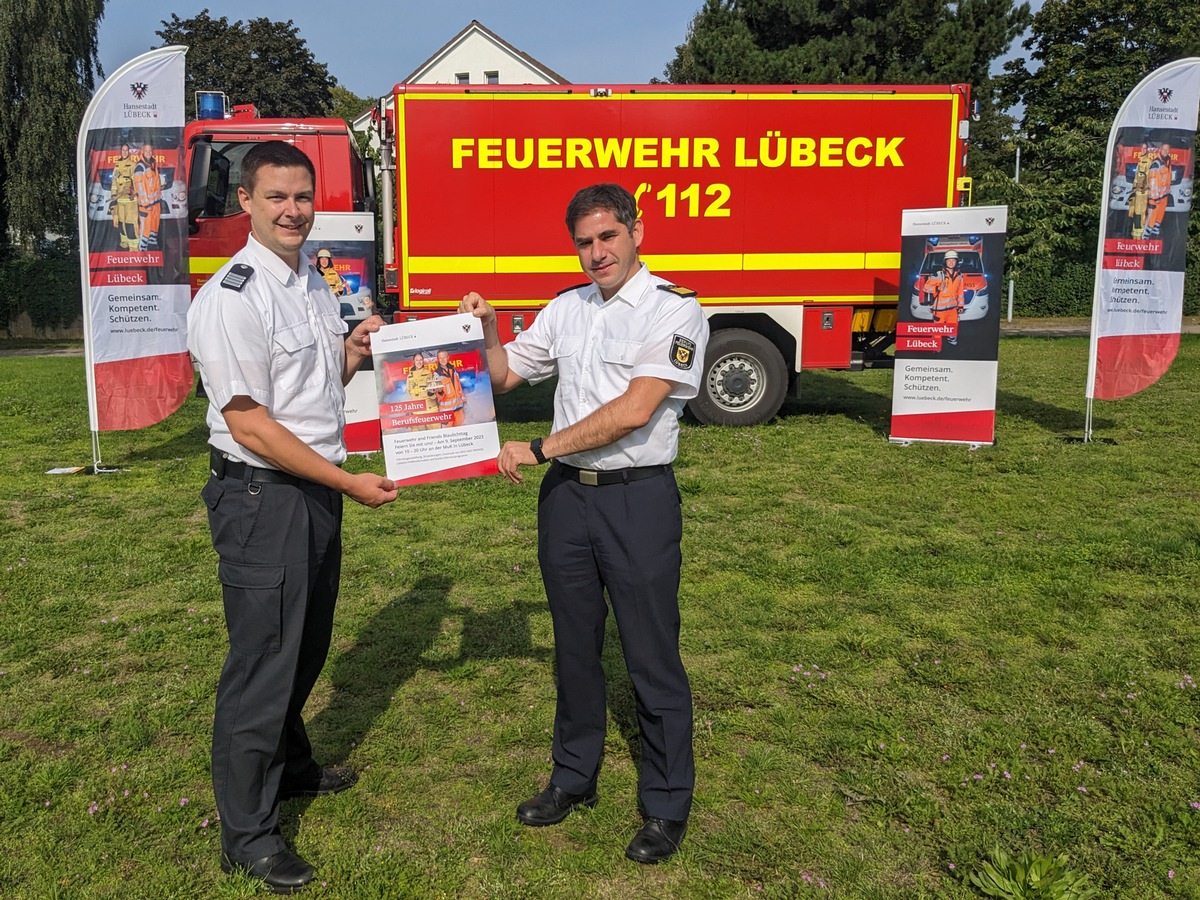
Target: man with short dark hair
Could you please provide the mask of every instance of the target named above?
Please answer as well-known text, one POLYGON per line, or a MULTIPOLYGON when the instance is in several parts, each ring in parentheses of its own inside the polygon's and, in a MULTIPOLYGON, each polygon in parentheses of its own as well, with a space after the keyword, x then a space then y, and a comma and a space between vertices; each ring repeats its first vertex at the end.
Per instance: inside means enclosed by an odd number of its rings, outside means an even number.
POLYGON ((188 313, 188 346, 199 367, 207 396, 211 475, 202 492, 219 566, 230 646, 217 689, 212 755, 214 790, 221 819, 222 869, 249 873, 279 894, 295 891, 313 879, 314 869, 286 846, 278 825, 281 799, 335 793, 353 785, 356 776, 347 768, 323 768, 314 761, 301 713, 328 654, 340 575, 342 495, 372 508, 396 500, 396 484, 374 473, 352 475, 342 470, 345 386, 370 352, 370 335, 384 323, 376 316, 360 323, 347 338, 337 299, 301 250, 313 225, 315 176, 309 157, 290 144, 274 141, 256 145, 243 160, 238 198, 252 226, 247 244, 199 292, 188 313))
POLYGON ((677 852, 686 832, 694 785, 691 692, 678 648, 682 520, 680 498, 671 466, 677 451, 680 413, 686 400, 698 394, 709 328, 693 292, 652 276, 638 257, 644 228, 633 196, 620 185, 600 184, 579 191, 568 205, 566 223, 589 283, 560 293, 508 346, 500 343, 495 310, 478 293, 467 294, 458 308, 481 319, 492 386, 498 394, 557 374, 553 431, 544 439, 505 442, 498 458, 499 471, 515 483, 521 481, 520 467, 554 462, 542 480, 538 504, 539 562, 553 620, 558 691, 553 744, 553 770, 548 788, 517 807, 518 820, 530 826, 552 825, 565 819, 574 808, 594 806, 606 724, 606 692, 601 656, 609 597, 635 693, 642 755, 639 797, 646 821, 626 849, 626 857, 645 864, 666 860, 677 852))

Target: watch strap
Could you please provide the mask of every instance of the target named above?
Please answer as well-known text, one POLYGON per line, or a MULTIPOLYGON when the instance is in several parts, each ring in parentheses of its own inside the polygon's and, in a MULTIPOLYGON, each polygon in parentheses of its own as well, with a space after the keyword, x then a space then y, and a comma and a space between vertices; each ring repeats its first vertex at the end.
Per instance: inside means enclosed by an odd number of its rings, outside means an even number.
POLYGON ((544 464, 548 461, 542 450, 543 438, 539 437, 532 440, 529 445, 530 449, 538 464, 544 464))

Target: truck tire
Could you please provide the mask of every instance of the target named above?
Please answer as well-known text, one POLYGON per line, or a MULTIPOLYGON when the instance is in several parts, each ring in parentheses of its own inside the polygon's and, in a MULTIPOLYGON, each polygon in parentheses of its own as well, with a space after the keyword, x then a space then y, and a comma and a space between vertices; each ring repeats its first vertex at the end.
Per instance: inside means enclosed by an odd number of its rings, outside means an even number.
POLYGON ((688 403, 688 410, 702 424, 728 426, 744 426, 761 424, 771 419, 781 407, 786 393, 788 378, 787 368, 780 352, 771 341, 754 331, 733 328, 718 330, 712 334, 708 344, 699 395, 688 403))

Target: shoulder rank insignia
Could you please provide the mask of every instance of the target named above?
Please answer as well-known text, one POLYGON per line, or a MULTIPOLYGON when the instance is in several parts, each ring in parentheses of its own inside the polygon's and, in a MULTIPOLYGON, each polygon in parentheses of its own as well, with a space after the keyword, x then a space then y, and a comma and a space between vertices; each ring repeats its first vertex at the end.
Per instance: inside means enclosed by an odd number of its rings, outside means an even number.
POLYGON ((682 297, 696 297, 696 292, 688 288, 676 285, 666 284, 659 284, 658 289, 672 293, 682 297))
POLYGON ((239 263, 232 266, 220 283, 221 287, 230 289, 238 292, 242 291, 245 285, 254 273, 254 268, 248 265, 239 263))
POLYGON ((696 347, 695 342, 679 334, 674 334, 670 350, 670 360, 673 366, 682 370, 690 370, 693 366, 696 347))
POLYGON ((574 285, 563 289, 557 292, 556 296, 560 296, 569 292, 583 288, 590 287, 593 282, 585 282, 585 283, 574 285))

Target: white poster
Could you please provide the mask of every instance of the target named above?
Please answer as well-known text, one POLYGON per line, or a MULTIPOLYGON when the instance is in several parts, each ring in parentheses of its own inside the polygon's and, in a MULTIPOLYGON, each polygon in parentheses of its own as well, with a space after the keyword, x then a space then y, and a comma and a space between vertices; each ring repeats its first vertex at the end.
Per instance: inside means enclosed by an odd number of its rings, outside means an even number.
POLYGON ((386 326, 372 335, 372 349, 385 463, 388 477, 399 483, 408 484, 496 474, 500 446, 482 328, 478 319, 466 313, 386 326))
POLYGON ((892 418, 889 439, 895 442, 938 441, 980 445, 994 443, 999 333, 999 294, 1003 276, 1007 207, 960 207, 904 211, 902 220, 901 281, 894 370, 892 418))

